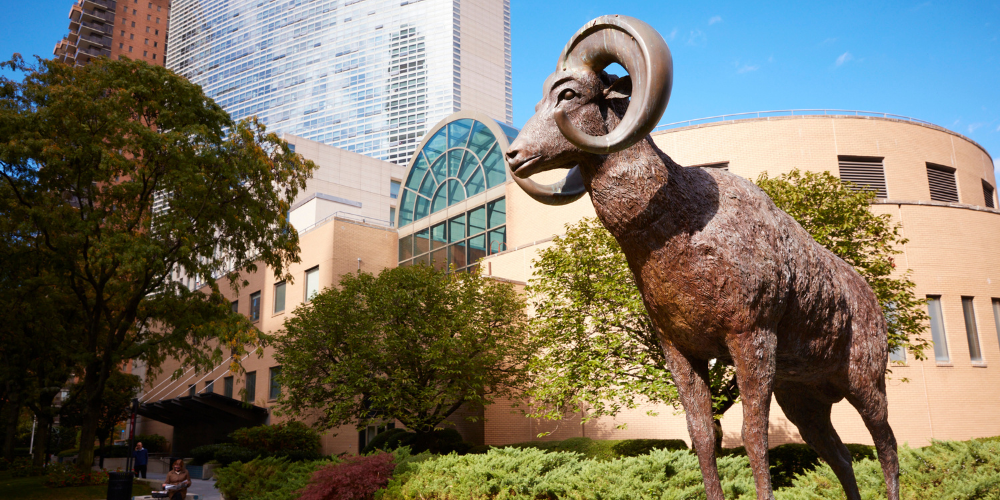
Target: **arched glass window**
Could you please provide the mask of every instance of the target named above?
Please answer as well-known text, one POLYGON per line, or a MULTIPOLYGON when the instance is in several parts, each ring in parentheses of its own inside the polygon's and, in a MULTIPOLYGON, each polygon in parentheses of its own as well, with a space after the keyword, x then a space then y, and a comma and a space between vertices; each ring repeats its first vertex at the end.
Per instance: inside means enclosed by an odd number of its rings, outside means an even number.
MULTIPOLYGON (((454 121, 439 129, 416 154, 414 162, 403 188, 399 205, 399 228, 403 227, 491 188, 502 185, 506 182, 506 168, 502 155, 503 146, 489 128, 478 120, 463 118, 454 121)), ((506 140, 510 140, 517 130, 502 128, 506 140)))
POLYGON ((506 205, 502 190, 490 192, 480 203, 470 206, 462 212, 448 211, 447 216, 434 216, 430 222, 423 219, 507 183, 507 170, 502 154, 518 133, 516 129, 494 122, 483 115, 480 120, 475 113, 460 112, 442 121, 412 158, 410 170, 400 190, 398 214, 399 248, 399 265, 427 263, 443 269, 451 265, 457 270, 463 270, 475 265, 480 258, 506 250, 506 205))

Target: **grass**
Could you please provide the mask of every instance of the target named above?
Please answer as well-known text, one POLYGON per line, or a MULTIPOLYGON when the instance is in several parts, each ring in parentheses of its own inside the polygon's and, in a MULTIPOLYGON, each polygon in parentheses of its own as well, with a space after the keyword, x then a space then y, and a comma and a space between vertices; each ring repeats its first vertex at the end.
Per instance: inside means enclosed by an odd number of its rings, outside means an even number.
MULTIPOLYGON (((49 488, 44 485, 45 477, 13 478, 9 472, 0 472, 0 496, 5 500, 95 500, 107 498, 107 485, 63 488, 49 488)), ((133 496, 149 495, 151 490, 147 485, 140 483, 133 483, 133 496)))

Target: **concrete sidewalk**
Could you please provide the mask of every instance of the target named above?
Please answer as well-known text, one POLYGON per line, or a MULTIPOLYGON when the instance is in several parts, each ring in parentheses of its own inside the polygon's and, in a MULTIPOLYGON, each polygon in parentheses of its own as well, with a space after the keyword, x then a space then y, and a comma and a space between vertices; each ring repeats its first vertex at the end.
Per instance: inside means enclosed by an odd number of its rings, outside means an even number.
MULTIPOLYGON (((191 479, 192 484, 187 491, 187 498, 190 500, 222 500, 221 494, 215 487, 215 479, 206 480, 198 479, 191 479)), ((150 483, 155 490, 159 490, 166 477, 166 474, 147 473, 146 482, 155 481, 155 483, 150 483)), ((142 479, 137 479, 137 481, 142 481, 142 479)))

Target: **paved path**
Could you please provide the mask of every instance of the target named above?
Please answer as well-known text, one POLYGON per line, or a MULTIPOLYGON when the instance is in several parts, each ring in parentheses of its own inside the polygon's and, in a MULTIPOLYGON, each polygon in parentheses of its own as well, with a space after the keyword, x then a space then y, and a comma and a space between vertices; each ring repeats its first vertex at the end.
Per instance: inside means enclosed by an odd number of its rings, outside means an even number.
MULTIPOLYGON (((222 500, 221 494, 215 487, 215 479, 206 480, 198 479, 192 479, 192 485, 188 489, 187 493, 189 498, 196 496, 195 500, 222 500)), ((166 474, 162 474, 148 473, 146 479, 156 479, 162 484, 166 477, 166 474)))

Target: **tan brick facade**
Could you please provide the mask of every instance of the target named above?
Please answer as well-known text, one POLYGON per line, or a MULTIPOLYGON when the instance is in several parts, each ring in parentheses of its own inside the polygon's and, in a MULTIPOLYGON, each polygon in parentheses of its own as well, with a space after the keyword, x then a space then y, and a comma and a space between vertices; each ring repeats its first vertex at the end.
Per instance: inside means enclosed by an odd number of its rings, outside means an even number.
MULTIPOLYGON (((838 155, 883 158, 888 197, 872 208, 903 223, 904 236, 909 239, 898 259, 900 269, 912 269, 917 296, 940 295, 950 360, 936 363, 933 350, 927 353, 930 360, 894 367, 889 383, 890 420, 899 442, 921 447, 933 439, 963 439, 1000 434, 1000 339, 992 300, 1000 297, 1000 264, 992 255, 1000 245, 1000 212, 986 207, 983 182, 995 189, 994 166, 988 153, 969 139, 938 127, 891 119, 845 116, 795 116, 713 123, 656 133, 653 141, 681 165, 701 165, 728 162, 730 172, 755 180, 763 171, 773 176, 795 169, 838 173, 838 155), (954 168, 960 204, 931 202, 926 168, 928 163, 954 168), (961 297, 972 297, 983 363, 972 363, 961 297)), ((555 424, 509 416, 510 406, 499 404, 487 409, 486 443, 499 444, 533 439, 539 432, 554 431, 546 440, 585 435, 596 438, 688 438, 684 418, 671 407, 642 408, 611 419, 602 419, 581 427, 578 417, 555 424), (649 408, 659 413, 655 418, 645 414, 649 408), (623 430, 615 428, 624 422, 629 425, 623 430)), ((531 200, 515 184, 507 184, 509 251, 489 258, 487 268, 495 275, 518 281, 529 281, 532 261, 553 236, 564 233, 564 225, 595 214, 589 196, 564 207, 546 207, 531 200)), ((845 442, 872 443, 856 411, 845 402, 834 406, 834 424, 845 442)), ((796 430, 772 403, 771 445, 800 440, 796 430)), ((738 404, 723 418, 726 446, 739 446, 742 412, 738 404)))

